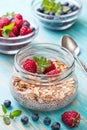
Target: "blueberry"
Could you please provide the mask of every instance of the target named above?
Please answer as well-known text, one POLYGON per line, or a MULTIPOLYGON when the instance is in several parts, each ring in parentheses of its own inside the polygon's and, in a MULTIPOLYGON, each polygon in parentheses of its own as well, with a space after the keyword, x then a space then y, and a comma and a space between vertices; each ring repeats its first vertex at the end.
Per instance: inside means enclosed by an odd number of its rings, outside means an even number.
POLYGON ((32 29, 30 30, 35 31, 35 28, 33 27, 30 28, 32 29))
POLYGON ((9 100, 5 100, 4 103, 4 105, 6 108, 11 106, 11 101, 9 100))
POLYGON ((43 121, 45 125, 50 125, 51 123, 51 119, 48 117, 46 117, 43 121))
POLYGON ((68 14, 72 13, 72 10, 70 10, 66 13, 68 14))
POLYGON ((38 8, 37 11, 43 13, 44 13, 44 8, 38 8))
POLYGON ((8 19, 10 20, 11 21, 15 18, 12 17, 8 19))
POLYGON ((48 15, 55 15, 55 12, 49 12, 48 15))
POLYGON ((70 3, 66 2, 62 5, 65 6, 69 6, 69 4, 70 3))
POLYGON ((74 11, 78 10, 79 8, 75 5, 71 5, 71 10, 74 11))
POLYGON ((48 15, 44 16, 44 18, 49 19, 50 19, 50 20, 54 18, 52 14, 49 12, 50 13, 45 13, 48 15))
POLYGON ((33 121, 38 121, 39 119, 39 115, 37 114, 33 114, 31 118, 32 118, 33 121))
POLYGON ((24 22, 22 26, 26 26, 29 27, 31 25, 27 22, 24 22))
POLYGON ((21 118, 21 122, 24 124, 27 124, 29 120, 29 118, 25 115, 24 114, 21 118))
POLYGON ((60 123, 59 122, 55 122, 51 125, 51 129, 54 130, 59 130, 60 128, 60 123))
POLYGON ((62 12, 61 15, 63 15, 67 14, 67 12, 62 12))

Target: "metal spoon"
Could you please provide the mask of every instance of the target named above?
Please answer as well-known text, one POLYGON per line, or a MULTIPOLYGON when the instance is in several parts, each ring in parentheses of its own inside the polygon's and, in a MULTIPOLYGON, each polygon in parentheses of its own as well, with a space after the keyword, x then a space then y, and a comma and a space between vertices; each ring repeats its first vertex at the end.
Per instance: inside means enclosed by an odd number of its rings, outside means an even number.
POLYGON ((73 55, 76 60, 77 60, 81 67, 86 73, 87 75, 87 68, 84 64, 79 58, 78 55, 80 53, 80 49, 77 44, 70 36, 66 35, 65 34, 62 38, 61 43, 62 46, 70 51, 73 55))

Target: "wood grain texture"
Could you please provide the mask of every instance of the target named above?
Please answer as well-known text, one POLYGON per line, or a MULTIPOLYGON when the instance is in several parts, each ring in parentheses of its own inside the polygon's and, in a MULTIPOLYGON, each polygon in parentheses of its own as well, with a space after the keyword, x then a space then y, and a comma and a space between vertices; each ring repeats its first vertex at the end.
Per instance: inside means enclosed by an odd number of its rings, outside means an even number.
MULTIPOLYGON (((23 107, 17 102, 13 99, 12 95, 11 95, 9 87, 10 87, 10 80, 12 73, 12 69, 14 61, 14 56, 0 54, 0 104, 2 104, 5 99, 9 99, 11 100, 13 109, 19 109, 23 110, 23 114, 28 115, 31 125, 23 126, 20 120, 20 116, 16 121, 15 123, 14 120, 10 126, 6 126, 3 122, 1 118, 0 119, 0 130, 43 130, 51 130, 50 126, 45 126, 43 123, 43 121, 44 117, 49 116, 53 122, 57 121, 61 123, 61 129, 59 130, 70 130, 69 128, 64 125, 61 121, 61 115, 64 111, 69 110, 75 110, 81 113, 81 115, 83 119, 78 127, 71 129, 74 130, 87 130, 87 75, 85 75, 77 63, 76 64, 76 73, 78 80, 78 94, 76 98, 71 104, 64 108, 60 110, 53 111, 47 112, 38 112, 39 116, 40 116, 40 120, 36 123, 32 121, 31 116, 31 114, 36 111, 28 110, 23 107)), ((83 0, 82 2, 83 4, 83 8, 79 18, 77 22, 70 28, 66 30, 62 31, 52 31, 45 28, 40 25, 39 33, 35 41, 40 42, 44 41, 45 42, 49 42, 49 45, 55 43, 60 45, 60 41, 62 36, 65 34, 69 34, 77 42, 81 49, 81 52, 79 56, 84 62, 87 66, 87 12, 87 0, 83 0)), ((3 0, 0 0, 0 14, 3 14, 1 13, 9 11, 11 12, 13 11, 22 13, 26 18, 28 15, 32 15, 32 12, 30 8, 30 0, 12 0, 7 1, 3 0), (4 5, 8 5, 9 6, 4 6, 4 5)), ((1 112, 1 107, 0 109, 0 114, 1 112)), ((7 111, 10 112, 10 109, 7 111)))

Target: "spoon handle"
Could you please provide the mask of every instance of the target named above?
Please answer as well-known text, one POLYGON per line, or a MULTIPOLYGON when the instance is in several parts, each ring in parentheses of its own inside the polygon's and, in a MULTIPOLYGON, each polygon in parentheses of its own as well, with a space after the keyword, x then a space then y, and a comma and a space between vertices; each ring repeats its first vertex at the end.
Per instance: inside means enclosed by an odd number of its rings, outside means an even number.
POLYGON ((76 60, 77 60, 81 67, 84 71, 84 73, 85 71, 87 75, 87 68, 77 55, 75 55, 76 60))

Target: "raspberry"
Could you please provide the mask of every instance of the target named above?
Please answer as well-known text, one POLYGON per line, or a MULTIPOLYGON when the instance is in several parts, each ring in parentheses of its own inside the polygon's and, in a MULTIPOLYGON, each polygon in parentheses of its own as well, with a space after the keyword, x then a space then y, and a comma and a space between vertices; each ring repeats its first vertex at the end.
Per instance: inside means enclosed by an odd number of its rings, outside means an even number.
POLYGON ((20 35, 22 36, 28 34, 32 32, 32 30, 26 26, 23 26, 20 30, 20 35))
POLYGON ((22 19, 18 19, 16 18, 14 19, 10 22, 15 24, 14 25, 18 27, 20 29, 22 27, 23 21, 22 19))
POLYGON ((27 20, 23 20, 23 25, 21 26, 25 26, 29 27, 30 25, 30 24, 27 20))
POLYGON ((27 34, 30 34, 32 31, 29 27, 27 30, 27 34))
POLYGON ((14 18, 16 18, 20 20, 24 19, 23 18, 21 14, 16 14, 15 13, 14 18))
POLYGON ((14 26, 11 32, 13 32, 17 37, 19 33, 19 32, 18 28, 16 27, 18 26, 14 26))
POLYGON ((2 30, 0 28, 0 36, 2 36, 2 30))
POLYGON ((44 74, 52 70, 56 69, 56 68, 52 61, 51 60, 47 61, 50 62, 51 65, 49 67, 45 68, 44 74))
POLYGON ((46 73, 48 75, 59 74, 61 72, 55 69, 53 70, 52 70, 46 73))
POLYGON ((38 72, 37 71, 37 67, 36 62, 32 59, 26 59, 23 63, 23 68, 28 71, 34 73, 38 72))
POLYGON ((9 37, 16 37, 16 36, 12 31, 9 33, 9 37))
POLYGON ((62 117, 62 120, 67 126, 72 127, 78 126, 80 122, 80 114, 78 112, 74 111, 68 111, 64 113, 63 112, 61 119, 62 117))
POLYGON ((35 28, 31 28, 31 26, 29 22, 30 21, 28 21, 22 18, 24 17, 19 13, 17 14, 13 14, 15 15, 9 18, 5 16, 4 17, 0 17, 0 37, 6 37, 3 33, 2 35, 2 30, 4 26, 8 26, 7 27, 7 30, 5 27, 5 31, 8 36, 9 34, 9 37, 13 37, 20 36, 21 34, 21 36, 29 34, 34 31, 35 31, 35 28), (10 23, 14 23, 14 25, 13 29, 9 28, 11 27, 6 25, 12 24, 10 23), (9 32, 10 30, 10 34, 9 32))
POLYGON ((0 28, 2 28, 10 23, 10 20, 8 18, 4 17, 2 18, 0 18, 0 28))

